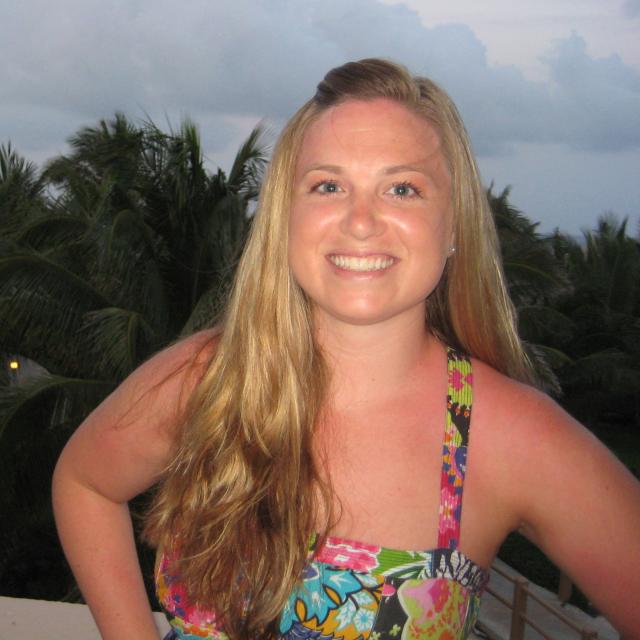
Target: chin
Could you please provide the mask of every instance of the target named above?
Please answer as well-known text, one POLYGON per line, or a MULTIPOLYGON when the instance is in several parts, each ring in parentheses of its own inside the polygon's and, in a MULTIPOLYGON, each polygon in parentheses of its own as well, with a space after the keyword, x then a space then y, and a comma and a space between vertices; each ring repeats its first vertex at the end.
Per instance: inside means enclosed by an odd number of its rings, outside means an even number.
POLYGON ((419 304, 409 308, 402 309, 378 308, 372 308, 374 307, 345 309, 344 307, 337 309, 320 308, 316 310, 316 318, 318 322, 325 325, 333 323, 338 323, 348 325, 366 327, 384 324, 394 320, 408 320, 419 316, 422 320, 425 316, 426 312, 423 301, 419 304))

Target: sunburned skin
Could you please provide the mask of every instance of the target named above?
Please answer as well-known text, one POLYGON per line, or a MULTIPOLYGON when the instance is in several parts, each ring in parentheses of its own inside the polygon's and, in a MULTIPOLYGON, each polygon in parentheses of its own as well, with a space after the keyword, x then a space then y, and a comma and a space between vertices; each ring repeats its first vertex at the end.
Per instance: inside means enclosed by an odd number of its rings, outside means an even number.
POLYGON ((451 241, 450 177, 437 132, 429 122, 387 98, 368 101, 349 101, 327 110, 307 130, 297 164, 292 208, 289 226, 289 260, 295 278, 312 300, 317 321, 322 325, 335 322, 358 325, 373 325, 391 320, 406 321, 424 316, 424 301, 440 280, 451 241))

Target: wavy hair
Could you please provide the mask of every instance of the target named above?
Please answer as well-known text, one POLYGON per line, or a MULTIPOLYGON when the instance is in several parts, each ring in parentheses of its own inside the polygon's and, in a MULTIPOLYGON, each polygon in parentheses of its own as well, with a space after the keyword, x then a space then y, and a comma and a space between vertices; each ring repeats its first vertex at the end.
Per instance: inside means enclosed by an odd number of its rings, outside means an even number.
POLYGON ((384 60, 367 59, 332 69, 319 84, 315 96, 292 117, 279 138, 262 188, 259 205, 239 267, 223 323, 223 331, 208 369, 190 401, 176 452, 146 520, 145 536, 171 557, 190 598, 201 607, 215 610, 230 638, 276 637, 278 618, 307 561, 309 545, 322 513, 321 534, 329 530, 332 516, 331 488, 322 480, 312 450, 313 427, 318 421, 327 385, 327 369, 314 338, 310 302, 292 277, 288 264, 287 229, 296 161, 308 126, 325 110, 350 99, 392 98, 428 120, 439 133, 452 180, 452 204, 456 252, 448 262, 441 281, 427 301, 426 327, 435 335, 516 379, 531 381, 530 369, 515 328, 515 315, 505 287, 495 228, 464 125, 451 99, 431 80, 411 76, 404 67, 384 60))

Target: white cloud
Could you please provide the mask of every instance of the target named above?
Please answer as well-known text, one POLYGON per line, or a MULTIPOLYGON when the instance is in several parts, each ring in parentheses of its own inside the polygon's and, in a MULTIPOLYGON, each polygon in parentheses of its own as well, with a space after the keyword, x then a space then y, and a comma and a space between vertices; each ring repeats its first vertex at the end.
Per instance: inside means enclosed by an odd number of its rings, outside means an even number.
POLYGON ((226 114, 281 119, 312 94, 315 85, 329 67, 350 59, 376 55, 400 59, 416 72, 426 74, 441 82, 460 104, 480 153, 502 152, 515 142, 560 141, 577 148, 611 149, 637 147, 640 143, 640 74, 615 57, 598 60, 589 57, 584 40, 575 34, 557 43, 546 58, 553 82, 552 86, 527 80, 517 68, 488 64, 484 44, 462 23, 425 28, 417 13, 402 5, 387 5, 369 0, 310 0, 304 4, 290 0, 217 2, 195 0, 178 5, 170 0, 102 3, 95 0, 66 0, 52 7, 41 0, 31 0, 0 10, 0 37, 7 43, 0 97, 2 104, 21 113, 26 105, 58 109, 81 119, 108 115, 119 109, 131 114, 156 113, 226 114))
MULTIPOLYGON (((582 36, 569 33, 546 47, 545 62, 548 80, 533 82, 518 66, 498 64, 488 58, 486 45, 468 25, 457 23, 426 25, 420 14, 402 4, 385 4, 372 0, 218 0, 186 0, 182 3, 166 0, 61 0, 54 4, 40 0, 0 4, 0 40, 4 43, 0 79, 0 142, 11 138, 19 150, 28 155, 61 148, 61 141, 83 126, 122 110, 131 118, 150 116, 162 126, 167 117, 176 126, 183 115, 190 115, 201 127, 204 145, 213 159, 227 158, 250 124, 264 117, 279 124, 313 93, 316 84, 329 68, 350 59, 381 55, 404 62, 416 73, 430 76, 443 85, 455 98, 470 130, 476 150, 485 157, 516 155, 523 145, 552 143, 570 148, 621 153, 640 149, 640 72, 616 55, 593 56, 582 36)), ((636 0, 624 4, 628 16, 635 11, 636 0)))

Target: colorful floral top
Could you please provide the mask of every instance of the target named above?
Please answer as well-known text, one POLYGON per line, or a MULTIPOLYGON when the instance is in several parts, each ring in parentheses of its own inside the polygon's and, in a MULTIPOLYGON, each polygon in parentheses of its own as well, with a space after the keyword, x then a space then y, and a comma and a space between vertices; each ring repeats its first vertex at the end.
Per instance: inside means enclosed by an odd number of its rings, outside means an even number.
MULTIPOLYGON (((467 637, 477 617, 480 596, 488 580, 488 572, 458 551, 463 487, 472 402, 472 376, 470 360, 448 348, 448 390, 441 479, 438 548, 426 551, 402 551, 330 536, 319 545, 314 542, 310 550, 310 561, 303 573, 300 585, 291 595, 279 620, 281 640, 416 640, 421 639, 460 640, 467 637)), ((227 640, 227 635, 216 624, 215 614, 197 609, 188 603, 178 576, 172 575, 168 558, 160 555, 156 575, 157 595, 173 629, 164 640, 193 640, 204 638, 227 640)))

